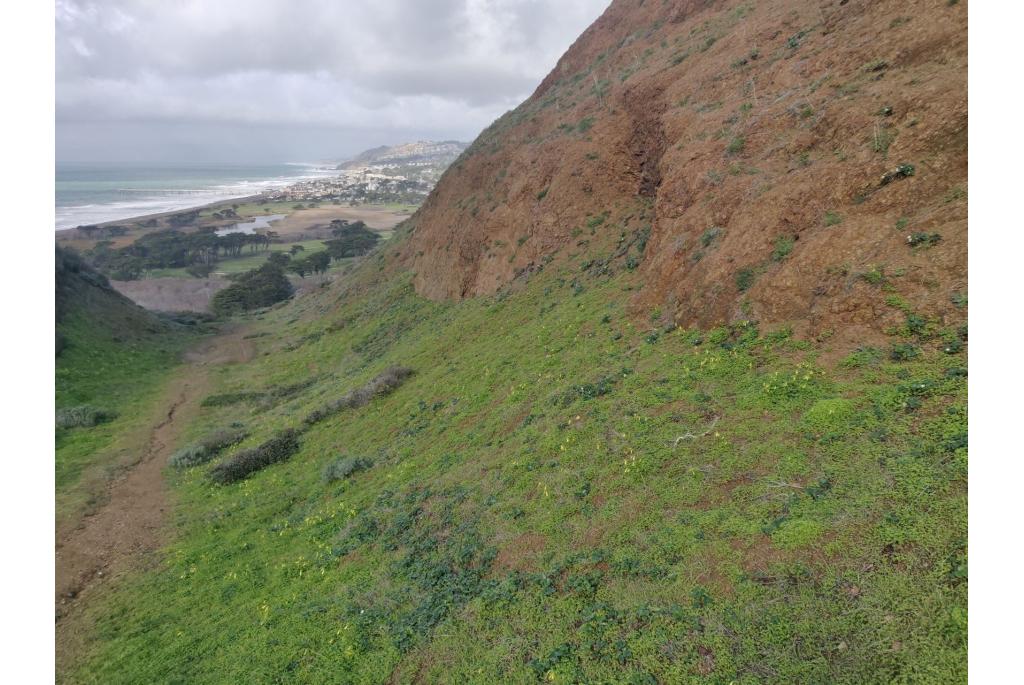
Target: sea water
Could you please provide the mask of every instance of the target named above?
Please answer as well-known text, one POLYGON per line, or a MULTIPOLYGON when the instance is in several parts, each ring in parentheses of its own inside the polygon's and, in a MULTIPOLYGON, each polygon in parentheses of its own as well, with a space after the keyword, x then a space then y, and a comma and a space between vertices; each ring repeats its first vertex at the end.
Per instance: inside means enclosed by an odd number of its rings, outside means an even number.
POLYGON ((253 195, 265 190, 280 188, 302 180, 337 174, 329 165, 299 163, 256 165, 199 164, 187 165, 72 164, 57 164, 55 178, 55 226, 58 231, 78 226, 127 219, 155 213, 180 210, 225 200, 253 195))

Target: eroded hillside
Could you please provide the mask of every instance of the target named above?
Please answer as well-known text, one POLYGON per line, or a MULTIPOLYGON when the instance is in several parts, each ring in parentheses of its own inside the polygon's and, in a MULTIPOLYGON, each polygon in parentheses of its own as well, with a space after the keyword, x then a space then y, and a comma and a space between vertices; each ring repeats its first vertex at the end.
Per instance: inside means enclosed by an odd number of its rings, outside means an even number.
POLYGON ((580 38, 530 100, 488 129, 447 173, 422 210, 380 247, 319 288, 241 317, 233 336, 247 354, 200 367, 203 398, 165 447, 175 450, 164 473, 174 494, 168 546, 151 565, 112 581, 102 598, 76 606, 74 647, 57 655, 68 682, 511 683, 942 683, 967 681, 967 391, 964 11, 946 3, 685 3, 618 1, 580 38))
POLYGON ((490 126, 447 173, 421 211, 405 254, 416 272, 416 291, 434 299, 490 294, 587 240, 647 242, 639 262, 644 284, 631 302, 644 313, 658 309, 667 323, 710 325, 742 319, 791 324, 798 332, 857 341, 876 336, 902 320, 893 298, 947 325, 963 317, 954 304, 966 286, 966 188, 967 166, 966 9, 962 3, 809 1, 725 2, 615 0, 603 16, 587 29, 528 100, 490 126))

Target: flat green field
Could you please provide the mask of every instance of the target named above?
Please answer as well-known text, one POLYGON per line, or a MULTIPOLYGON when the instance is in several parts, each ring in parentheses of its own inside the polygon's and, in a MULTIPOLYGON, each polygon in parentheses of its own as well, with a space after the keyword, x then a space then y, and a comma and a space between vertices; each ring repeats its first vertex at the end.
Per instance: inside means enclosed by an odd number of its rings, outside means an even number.
POLYGON ((157 569, 125 580, 103 604, 88 607, 88 648, 74 671, 76 682, 501 683, 947 683, 966 679, 966 573, 966 354, 938 321, 895 332, 889 346, 856 350, 828 367, 818 361, 827 348, 746 322, 704 331, 668 328, 654 311, 638 320, 625 312, 637 276, 619 262, 599 276, 579 257, 547 266, 519 290, 458 303, 432 303, 413 294, 410 274, 390 272, 373 257, 349 280, 250 318, 254 360, 212 370, 219 398, 192 427, 182 443, 238 422, 252 433, 240 449, 260 444, 282 428, 299 428, 300 451, 235 485, 212 485, 205 466, 173 473, 175 538, 157 569), (309 423, 311 412, 359 387, 391 364, 412 367, 416 374, 392 394, 309 423), (372 466, 331 483, 322 478, 323 468, 343 457, 371 460, 372 466))

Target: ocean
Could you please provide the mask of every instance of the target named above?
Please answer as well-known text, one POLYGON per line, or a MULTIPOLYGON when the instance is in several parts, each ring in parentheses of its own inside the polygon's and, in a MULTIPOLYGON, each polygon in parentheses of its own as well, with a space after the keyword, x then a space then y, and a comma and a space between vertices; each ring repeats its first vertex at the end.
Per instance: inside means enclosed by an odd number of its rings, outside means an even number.
POLYGON ((262 165, 242 165, 208 164, 184 165, 76 164, 66 163, 56 165, 55 188, 55 229, 59 230, 97 223, 127 219, 143 215, 184 209, 224 200, 256 194, 262 190, 282 187, 301 180, 338 174, 331 166, 324 164, 289 163, 262 165))

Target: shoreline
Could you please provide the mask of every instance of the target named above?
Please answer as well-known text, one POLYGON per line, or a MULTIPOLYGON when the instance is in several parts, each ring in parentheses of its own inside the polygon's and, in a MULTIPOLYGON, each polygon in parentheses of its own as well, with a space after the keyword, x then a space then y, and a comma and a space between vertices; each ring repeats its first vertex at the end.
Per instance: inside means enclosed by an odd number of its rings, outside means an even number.
MULTIPOLYGON (((159 212, 140 215, 83 225, 96 226, 101 228, 129 223, 137 223, 155 219, 159 220, 178 213, 199 210, 218 209, 223 205, 237 204, 243 202, 257 202, 262 198, 263 192, 258 194, 226 198, 212 202, 159 212)), ((78 230, 80 226, 61 228, 55 228, 55 234, 78 230)))
POLYGON ((188 231, 212 228, 219 230, 270 215, 283 215, 272 224, 285 240, 296 241, 328 238, 330 222, 334 219, 362 221, 370 228, 388 236, 395 226, 413 214, 421 205, 400 203, 340 203, 320 201, 315 202, 276 198, 267 192, 223 199, 196 205, 183 209, 143 214, 124 219, 84 225, 100 229, 95 233, 83 231, 81 226, 54 231, 55 242, 82 250, 90 249, 101 240, 110 240, 114 247, 124 247, 149 232, 171 229, 188 231), (196 219, 184 225, 172 223, 171 218, 186 212, 198 212, 196 219), (216 213, 238 209, 225 217, 216 213))

